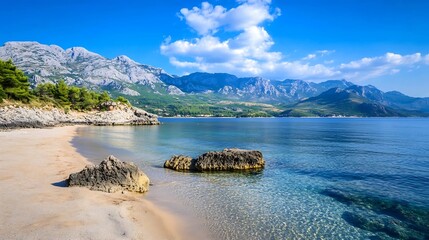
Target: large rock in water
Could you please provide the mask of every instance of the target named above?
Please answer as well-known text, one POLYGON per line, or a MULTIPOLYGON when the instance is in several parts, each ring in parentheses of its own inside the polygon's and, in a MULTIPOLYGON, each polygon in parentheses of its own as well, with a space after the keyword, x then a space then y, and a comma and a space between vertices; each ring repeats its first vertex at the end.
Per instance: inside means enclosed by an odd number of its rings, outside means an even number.
POLYGON ((192 157, 181 155, 175 155, 172 157, 164 163, 164 167, 167 168, 169 168, 177 171, 190 170, 196 170, 195 167, 195 159, 192 158, 192 157))
POLYGON ((137 166, 132 163, 123 162, 111 155, 110 155, 98 165, 94 165, 86 166, 81 172, 70 174, 69 178, 67 181, 69 186, 81 186, 86 187, 92 190, 102 191, 111 193, 112 192, 126 190, 132 192, 138 192, 142 193, 148 191, 149 185, 149 179, 137 166))
POLYGON ((173 156, 171 159, 166 161, 164 165, 165 168, 169 168, 177 171, 186 170, 209 171, 222 171, 241 170, 256 169, 263 168, 265 164, 262 153, 259 151, 254 150, 232 149, 225 149, 220 152, 208 152, 201 155, 197 158, 193 159, 190 157, 181 155, 177 156, 173 156))

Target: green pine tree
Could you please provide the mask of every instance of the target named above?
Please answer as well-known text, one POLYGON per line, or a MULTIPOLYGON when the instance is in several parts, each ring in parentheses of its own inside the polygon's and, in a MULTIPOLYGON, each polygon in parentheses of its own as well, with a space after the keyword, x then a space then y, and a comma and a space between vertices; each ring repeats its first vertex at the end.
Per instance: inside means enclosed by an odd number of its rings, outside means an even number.
POLYGON ((129 105, 130 105, 129 101, 125 98, 122 96, 118 96, 120 97, 117 97, 116 101, 119 102, 129 105))
POLYGON ((77 87, 73 86, 71 86, 70 88, 69 86, 68 97, 70 104, 71 102, 71 107, 74 109, 79 109, 78 106, 78 104, 80 100, 80 93, 81 89, 77 87))
POLYGON ((57 92, 56 87, 56 85, 52 83, 40 83, 42 84, 38 84, 34 90, 33 93, 42 100, 45 101, 54 101, 56 92, 57 92))
POLYGON ((99 102, 102 103, 106 102, 111 101, 111 99, 107 91, 105 91, 100 95, 99 100, 99 102))
POLYGON ((60 80, 56 85, 56 94, 55 98, 58 99, 59 103, 63 106, 66 107, 71 105, 69 99, 69 89, 67 85, 64 80, 60 80))
POLYGON ((0 60, 0 85, 3 89, 3 92, 6 94, 7 98, 18 100, 25 102, 29 102, 32 97, 29 86, 30 86, 28 79, 21 70, 17 69, 11 60, 5 61, 0 60))
POLYGON ((1 103, 4 101, 2 100, 7 98, 7 96, 2 86, 0 84, 0 103, 1 103))

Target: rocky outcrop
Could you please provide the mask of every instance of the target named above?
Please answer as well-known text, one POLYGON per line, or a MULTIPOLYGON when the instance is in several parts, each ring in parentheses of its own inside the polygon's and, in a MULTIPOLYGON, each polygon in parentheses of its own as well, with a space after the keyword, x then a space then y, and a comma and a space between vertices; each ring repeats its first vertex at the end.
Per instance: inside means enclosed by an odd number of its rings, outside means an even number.
POLYGON ((192 157, 181 155, 175 155, 172 157, 164 163, 164 167, 167 168, 169 168, 177 171, 196 170, 195 167, 195 159, 192 158, 192 157))
POLYGON ((66 113, 61 109, 54 108, 47 109, 23 106, 12 106, 0 107, 0 128, 24 128, 47 127, 66 125, 75 125, 79 124, 90 125, 158 125, 159 123, 156 115, 147 112, 138 108, 121 105, 110 111, 99 111, 81 112, 71 111, 66 113))
POLYGON ((265 164, 261 151, 252 150, 232 149, 226 149, 221 152, 211 152, 205 153, 198 157, 195 163, 196 169, 203 170, 243 170, 259 168, 263 168, 265 164))
POLYGON ((169 168, 178 171, 190 170, 203 171, 227 171, 238 170, 259 169, 265 167, 265 161, 261 152, 254 150, 232 149, 225 149, 220 152, 208 152, 201 155, 195 159, 193 159, 190 157, 181 155, 177 156, 173 156, 171 159, 166 161, 164 165, 165 168, 169 168))
POLYGON ((137 166, 132 163, 123 162, 111 155, 110 155, 98 165, 94 165, 86 166, 81 172, 70 174, 70 175, 67 181, 69 187, 76 186, 86 187, 92 190, 108 192, 110 193, 120 191, 140 192, 141 193, 148 191, 149 185, 149 179, 137 166))

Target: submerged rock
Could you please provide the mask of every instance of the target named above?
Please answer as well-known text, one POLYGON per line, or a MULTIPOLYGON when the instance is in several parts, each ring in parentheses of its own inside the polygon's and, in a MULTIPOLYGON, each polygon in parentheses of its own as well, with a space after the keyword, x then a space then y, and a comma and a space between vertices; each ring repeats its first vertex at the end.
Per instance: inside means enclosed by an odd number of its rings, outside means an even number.
POLYGON ((386 234, 391 237, 395 238, 404 239, 423 239, 427 239, 428 235, 424 232, 419 231, 415 229, 407 223, 387 215, 381 215, 370 212, 362 211, 345 211, 342 216, 348 223, 356 227, 369 231, 376 233, 380 232, 386 234))
POLYGON ((186 170, 209 171, 225 171, 238 170, 259 169, 264 167, 265 161, 261 152, 254 150, 232 149, 225 149, 220 152, 208 152, 201 155, 195 159, 193 159, 190 157, 181 155, 177 156, 173 156, 170 160, 167 160, 164 165, 165 168, 169 168, 175 170, 186 170))
POLYGON ((338 189, 325 189, 320 193, 350 206, 355 211, 345 211, 342 217, 350 224, 354 226, 368 231, 385 233, 391 237, 403 239, 429 239, 429 209, 425 207, 414 206, 407 202, 375 196, 349 192, 338 189))
POLYGON ((110 155, 98 165, 94 165, 86 166, 81 172, 70 174, 70 175, 67 181, 69 186, 79 186, 86 187, 92 190, 108 192, 113 192, 125 190, 132 192, 138 192, 143 193, 149 190, 149 179, 137 166, 132 163, 123 162, 111 155, 110 155))

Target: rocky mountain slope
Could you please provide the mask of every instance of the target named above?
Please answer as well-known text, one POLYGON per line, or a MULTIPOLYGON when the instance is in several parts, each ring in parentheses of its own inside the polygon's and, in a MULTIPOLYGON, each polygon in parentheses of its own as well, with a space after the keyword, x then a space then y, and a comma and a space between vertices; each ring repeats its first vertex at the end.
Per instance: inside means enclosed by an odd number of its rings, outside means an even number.
MULTIPOLYGON (((372 86, 358 86, 344 80, 330 80, 318 83, 289 79, 278 81, 257 77, 241 78, 227 73, 193 73, 182 77, 170 75, 161 69, 138 63, 125 56, 109 59, 80 47, 73 47, 65 50, 55 45, 45 45, 35 42, 7 42, 0 49, 0 60, 12 59, 14 63, 28 75, 33 86, 43 82, 56 82, 63 78, 69 85, 86 86, 92 89, 107 90, 114 96, 125 95, 133 105, 141 106, 150 111, 165 116, 177 115, 194 116, 205 115, 228 116, 271 116, 285 108, 290 109, 291 105, 320 95, 333 88, 346 89, 370 102, 383 105, 392 109, 429 113, 429 98, 413 98, 398 92, 383 92, 372 86)), ((324 98, 332 95, 323 95, 324 98)))
POLYGON ((139 93, 127 87, 135 84, 144 85, 149 87, 155 89, 157 85, 163 85, 160 76, 166 74, 162 69, 140 64, 125 56, 119 56, 112 59, 108 59, 87 50, 81 47, 73 47, 65 50, 58 46, 54 45, 45 45, 34 42, 7 42, 0 49, 0 59, 6 60, 12 59, 15 65, 24 71, 29 77, 33 85, 46 82, 56 82, 63 78, 70 85, 94 87, 107 86, 117 90, 126 95, 139 95, 139 93))
POLYGON ((364 97, 355 91, 352 86, 351 88, 343 89, 337 88, 333 88, 315 97, 312 97, 301 101, 293 105, 288 109, 280 114, 280 116, 287 117, 309 117, 316 116, 321 117, 344 116, 369 117, 395 117, 408 116, 403 111, 399 111, 375 101, 370 100, 364 97))
POLYGON ((162 82, 175 86, 185 93, 214 93, 220 95, 225 98, 247 100, 261 102, 295 102, 303 98, 315 96, 333 87, 348 87, 354 85, 344 80, 331 80, 320 83, 307 82, 302 80, 297 80, 287 79, 283 81, 275 81, 263 78, 257 77, 239 78, 233 75, 224 73, 206 73, 199 72, 180 77, 163 77, 162 82))
POLYGON ((0 59, 6 60, 12 59, 15 65, 21 69, 30 77, 30 81, 34 85, 45 82, 56 82, 63 78, 69 85, 85 86, 116 91, 122 94, 132 96, 138 96, 147 92, 156 93, 161 96, 166 95, 205 94, 209 93, 216 94, 223 98, 247 100, 262 102, 293 102, 303 98, 315 96, 333 87, 347 87, 353 84, 345 81, 329 81, 322 83, 311 83, 299 80, 274 81, 258 77, 240 78, 233 75, 222 73, 194 73, 180 77, 170 75, 161 69, 138 63, 125 56, 119 56, 112 59, 108 59, 98 54, 89 51, 81 47, 73 47, 65 50, 55 45, 46 45, 35 42, 7 42, 0 49, 0 59))

